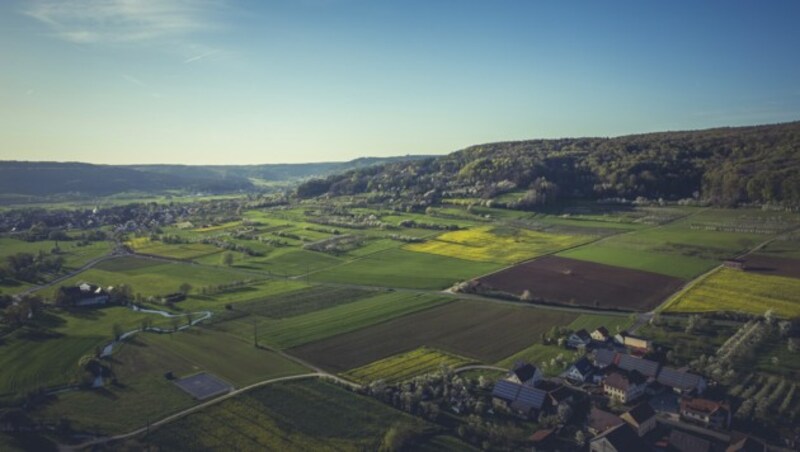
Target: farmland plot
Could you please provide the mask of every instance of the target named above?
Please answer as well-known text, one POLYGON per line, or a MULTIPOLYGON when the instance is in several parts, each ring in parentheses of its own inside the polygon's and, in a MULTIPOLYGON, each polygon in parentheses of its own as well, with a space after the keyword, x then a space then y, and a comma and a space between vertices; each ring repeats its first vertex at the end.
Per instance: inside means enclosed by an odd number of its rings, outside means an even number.
POLYGON ((423 243, 415 243, 403 247, 412 251, 428 253, 482 262, 507 263, 513 263, 573 246, 590 240, 589 236, 544 233, 530 230, 505 227, 482 227, 471 229, 445 233, 423 243))
POLYGON ((800 279, 780 276, 770 276, 751 272, 728 269, 721 269, 681 294, 666 307, 667 312, 691 312, 736 311, 760 315, 769 310, 780 316, 789 317, 800 315, 800 279))
POLYGON ((340 372, 363 366, 389 356, 407 352, 423 346, 431 347, 480 361, 492 363, 528 346, 540 339, 541 333, 549 330, 552 326, 568 324, 578 316, 567 312, 547 311, 533 308, 512 306, 481 302, 456 301, 445 305, 395 319, 345 334, 339 335, 291 349, 290 353, 329 370, 340 372))
POLYGON ((369 285, 373 286, 430 289, 444 289, 460 281, 489 272, 500 267, 500 264, 472 261, 432 254, 414 252, 401 249, 389 249, 389 250, 377 252, 350 262, 327 269, 312 275, 311 280, 369 285))
POLYGON ((393 356, 374 362, 362 367, 346 372, 343 376, 354 381, 364 384, 374 381, 380 380, 390 383, 409 379, 415 376, 437 371, 444 366, 454 368, 468 364, 472 360, 426 347, 422 347, 412 351, 393 356))
POLYGON ((261 316, 253 315, 214 324, 213 328, 235 334, 247 340, 252 340, 254 328, 257 328, 259 341, 279 348, 287 348, 355 330, 400 316, 414 312, 428 309, 452 300, 448 298, 423 294, 389 292, 361 300, 284 319, 271 319, 261 316))
POLYGON ((527 290, 534 299, 546 302, 609 309, 634 310, 648 310, 656 306, 681 286, 682 280, 654 273, 616 267, 554 256, 547 256, 481 278, 479 281, 496 290, 518 295, 527 290))
POLYGON ((394 424, 423 425, 423 422, 370 398, 357 395, 328 383, 314 380, 300 380, 272 385, 237 396, 160 428, 144 440, 164 450, 224 450, 341 451, 375 450, 379 448, 384 432, 394 424))

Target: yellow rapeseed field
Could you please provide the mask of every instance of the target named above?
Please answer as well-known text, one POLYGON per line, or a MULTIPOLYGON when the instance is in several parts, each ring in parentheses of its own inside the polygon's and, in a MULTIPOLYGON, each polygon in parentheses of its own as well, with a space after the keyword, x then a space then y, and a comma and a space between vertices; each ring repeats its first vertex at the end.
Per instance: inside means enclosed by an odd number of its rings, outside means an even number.
POLYGON ((800 279, 787 277, 766 275, 729 269, 721 269, 682 294, 666 308, 667 312, 681 312, 735 311, 762 314, 771 308, 778 316, 789 317, 800 315, 800 279))
POLYGON ((513 263, 572 247, 590 240, 590 236, 545 233, 529 230, 506 227, 481 227, 445 233, 425 242, 406 245, 405 249, 463 259, 477 261, 503 263, 513 263))
POLYGON ((434 372, 445 366, 456 368, 470 363, 471 361, 465 358, 426 347, 422 347, 411 351, 389 357, 349 371, 342 376, 364 384, 374 381, 381 380, 389 383, 406 380, 418 375, 434 372))

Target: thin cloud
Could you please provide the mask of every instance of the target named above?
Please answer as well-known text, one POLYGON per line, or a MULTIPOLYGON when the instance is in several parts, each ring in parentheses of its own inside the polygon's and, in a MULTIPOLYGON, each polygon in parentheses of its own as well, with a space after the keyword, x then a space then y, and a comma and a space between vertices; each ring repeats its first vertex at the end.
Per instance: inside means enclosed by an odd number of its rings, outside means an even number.
POLYGON ((117 44, 142 43, 165 39, 185 38, 189 35, 218 28, 218 24, 212 20, 213 13, 225 6, 224 0, 36 0, 23 13, 47 25, 55 36, 66 41, 83 44, 117 44))
POLYGON ((183 61, 183 63, 187 64, 201 60, 207 57, 212 56, 220 52, 219 50, 211 50, 188 58, 183 61))
POLYGON ((127 74, 123 74, 122 77, 127 81, 133 84, 143 88, 147 88, 149 86, 148 85, 137 78, 133 76, 127 74))

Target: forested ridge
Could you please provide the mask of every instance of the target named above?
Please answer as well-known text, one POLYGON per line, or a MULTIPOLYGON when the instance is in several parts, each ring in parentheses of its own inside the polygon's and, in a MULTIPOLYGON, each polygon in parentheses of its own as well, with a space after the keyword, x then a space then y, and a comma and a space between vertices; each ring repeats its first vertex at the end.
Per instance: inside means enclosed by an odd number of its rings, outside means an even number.
POLYGON ((800 121, 774 125, 712 129, 696 131, 651 133, 610 138, 578 138, 518 141, 477 145, 437 158, 395 163, 352 171, 307 182, 298 187, 298 195, 304 197, 374 193, 435 199, 442 196, 477 196, 488 198, 512 189, 527 190, 518 207, 546 204, 566 198, 604 199, 609 198, 639 198, 674 200, 693 198, 717 205, 730 206, 745 203, 764 203, 800 206, 800 121))

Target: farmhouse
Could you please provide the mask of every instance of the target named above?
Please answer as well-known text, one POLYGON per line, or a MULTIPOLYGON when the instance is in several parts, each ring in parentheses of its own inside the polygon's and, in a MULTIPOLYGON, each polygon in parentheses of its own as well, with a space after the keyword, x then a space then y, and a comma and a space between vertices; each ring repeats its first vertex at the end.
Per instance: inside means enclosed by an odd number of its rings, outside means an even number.
POLYGON ((590 450, 593 452, 618 452, 641 451, 649 450, 647 446, 628 424, 623 424, 608 431, 593 439, 590 444, 590 450))
POLYGON ((627 371, 635 370, 649 378, 654 378, 658 375, 660 363, 648 359, 640 358, 624 353, 619 353, 613 350, 607 349, 597 349, 594 354, 595 365, 600 368, 604 368, 613 365, 627 371))
POLYGON ((677 393, 686 395, 689 394, 701 394, 705 391, 707 384, 704 378, 698 375, 690 373, 685 371, 673 369, 668 367, 663 367, 659 373, 657 379, 658 383, 671 388, 677 393))
POLYGON ((624 413, 620 417, 621 419, 629 424, 637 433, 641 437, 648 433, 656 427, 656 414, 649 403, 645 402, 638 405, 632 409, 624 413))
POLYGON ((525 417, 534 417, 544 408, 547 401, 548 392, 526 385, 517 383, 507 380, 501 380, 496 382, 492 392, 493 404, 496 407, 504 407, 525 417))
POLYGON ((615 342, 626 347, 636 350, 645 351, 649 351, 652 347, 652 342, 649 340, 631 335, 625 332, 621 332, 614 337, 615 342))
POLYGON ((111 286, 104 290, 102 287, 84 282, 76 286, 61 286, 57 294, 56 303, 62 306, 75 306, 77 307, 103 305, 109 302, 109 294, 113 289, 111 286))
POLYGON ((584 329, 575 332, 570 335, 567 340, 567 346, 571 348, 579 348, 584 347, 590 344, 592 339, 588 332, 584 329))
POLYGON ((594 330, 591 334, 591 338, 596 341, 601 342, 605 342, 609 340, 611 336, 608 330, 604 326, 600 326, 600 327, 594 330))
POLYGON ((594 435, 599 435, 604 432, 623 424, 625 422, 617 416, 609 412, 600 409, 593 406, 590 411, 587 421, 587 430, 594 435))
POLYGON ((520 363, 510 372, 505 380, 515 383, 534 387, 542 378, 542 374, 538 368, 531 364, 522 364, 520 363))
POLYGON ((565 377, 569 380, 576 383, 581 383, 589 381, 597 369, 590 361, 587 357, 583 357, 572 364, 566 372, 565 377))
POLYGON ((726 428, 730 427, 731 413, 729 406, 723 402, 716 402, 711 400, 698 398, 688 398, 680 400, 680 414, 683 419, 704 425, 708 427, 726 428))
POLYGON ((608 396, 616 399, 624 403, 628 403, 637 399, 643 395, 646 388, 646 378, 636 370, 628 371, 616 368, 609 372, 603 383, 603 391, 608 396))

